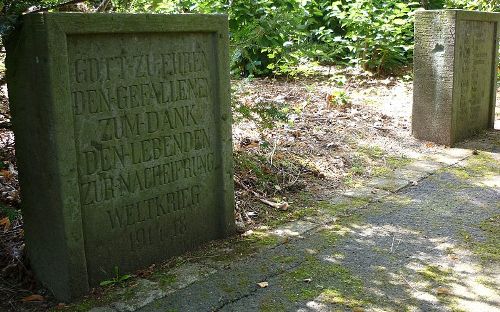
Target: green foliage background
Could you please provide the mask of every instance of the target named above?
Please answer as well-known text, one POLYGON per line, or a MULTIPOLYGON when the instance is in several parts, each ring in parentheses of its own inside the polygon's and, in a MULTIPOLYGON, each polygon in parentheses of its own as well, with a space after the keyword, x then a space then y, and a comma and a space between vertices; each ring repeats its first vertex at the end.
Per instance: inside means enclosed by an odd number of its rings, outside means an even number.
MULTIPOLYGON (((315 62, 323 64, 354 64, 378 73, 392 73, 411 63, 413 48, 413 18, 416 10, 429 9, 456 8, 473 10, 500 11, 500 4, 498 0, 312 0, 110 0, 109 11, 136 13, 223 13, 229 16, 230 31, 232 47, 232 70, 234 75, 296 75, 299 71, 300 65, 315 62)), ((0 0, 0 32, 4 35, 11 31, 18 16, 32 6, 47 7, 66 1, 58 0, 0 0)), ((91 8, 97 7, 101 1, 97 0, 90 0, 85 2, 91 8)))

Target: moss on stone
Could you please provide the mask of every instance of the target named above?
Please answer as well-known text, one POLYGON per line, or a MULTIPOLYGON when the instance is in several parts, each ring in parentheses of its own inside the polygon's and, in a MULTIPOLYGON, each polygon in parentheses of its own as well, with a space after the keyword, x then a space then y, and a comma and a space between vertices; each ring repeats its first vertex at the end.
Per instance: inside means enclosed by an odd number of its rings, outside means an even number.
POLYGON ((313 300, 317 298, 321 301, 346 305, 351 307, 360 305, 363 301, 364 288, 361 279, 353 275, 349 269, 339 264, 324 261, 311 257, 294 271, 286 273, 283 285, 286 297, 292 302, 305 301, 313 300), (310 280, 309 283, 304 281, 310 280))
POLYGON ((164 272, 157 274, 155 277, 158 281, 159 286, 163 289, 170 286, 176 282, 177 282, 177 278, 175 274, 170 273, 166 272, 164 272))
POLYGON ((476 278, 475 280, 477 283, 482 285, 493 290, 497 290, 498 288, 498 286, 496 282, 491 278, 483 276, 476 278))
POLYGON ((349 296, 343 293, 336 289, 325 289, 320 295, 322 303, 323 302, 334 304, 338 304, 352 308, 362 306, 366 304, 367 303, 362 300, 356 299, 349 296))
POLYGON ((349 233, 350 233, 350 229, 348 227, 340 225, 341 224, 335 224, 333 225, 325 228, 320 231, 319 234, 322 238, 322 242, 328 246, 335 245, 338 241, 338 240, 344 237, 349 233))
POLYGON ((447 172, 452 174, 456 177, 460 179, 466 180, 471 178, 471 176, 468 171, 465 168, 461 167, 453 166, 440 170, 443 172, 447 172))
POLYGON ((473 243, 473 252, 479 256, 483 261, 490 262, 500 262, 500 214, 499 214, 481 222, 479 226, 485 235, 485 240, 483 241, 473 243))
POLYGON ((370 200, 363 198, 346 198, 337 202, 322 201, 318 201, 317 204, 318 209, 331 215, 344 214, 351 209, 362 207, 368 204, 370 200))
POLYGON ((466 160, 466 164, 464 168, 468 173, 469 175, 474 176, 491 176, 500 174, 500 163, 496 160, 489 154, 485 152, 481 152, 477 155, 473 155, 466 160))
POLYGON ((285 305, 281 302, 277 302, 276 299, 275 299, 270 296, 265 296, 259 303, 259 311, 262 312, 282 312, 287 311, 285 305))
MULTIPOLYGON (((90 310, 95 307, 104 306, 116 300, 120 299, 120 295, 115 288, 110 288, 103 291, 101 295, 97 297, 87 297, 82 299, 67 306, 66 310, 74 312, 86 312, 90 310)), ((52 309, 53 312, 58 311, 57 309, 52 309)))
POLYGON ((272 258, 273 262, 278 263, 285 264, 289 264, 294 262, 297 261, 297 257, 293 256, 292 256, 279 255, 272 258))
POLYGON ((433 265, 428 265, 423 269, 417 272, 424 278, 424 279, 430 282, 432 282, 440 284, 445 284, 450 282, 452 277, 452 274, 451 269, 442 269, 441 267, 433 265))
POLYGON ((390 168, 395 169, 402 168, 412 163, 414 161, 413 160, 405 156, 388 156, 386 160, 387 164, 390 168))

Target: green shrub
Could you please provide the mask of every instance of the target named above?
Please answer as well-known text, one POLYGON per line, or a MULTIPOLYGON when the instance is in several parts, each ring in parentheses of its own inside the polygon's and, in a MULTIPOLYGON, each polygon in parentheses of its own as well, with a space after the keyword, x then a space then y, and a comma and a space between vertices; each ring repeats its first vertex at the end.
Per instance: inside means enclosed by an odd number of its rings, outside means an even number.
POLYGON ((391 72, 411 62, 413 49, 413 14, 419 7, 419 3, 415 2, 408 3, 397 0, 345 0, 343 1, 335 1, 332 5, 331 16, 337 18, 346 32, 344 36, 336 39, 348 48, 349 52, 346 56, 350 63, 360 65, 365 69, 379 72, 391 72))
POLYGON ((497 0, 444 0, 443 8, 452 8, 461 9, 474 10, 487 11, 496 12, 500 11, 500 2, 497 0))
MULTIPOLYGON (((112 0, 111 10, 118 12, 179 13, 228 13, 231 41, 231 66, 233 74, 247 76, 270 75, 293 75, 301 71, 302 65, 312 62, 318 62, 324 64, 354 64, 378 73, 391 73, 406 65, 411 64, 413 48, 413 16, 415 11, 423 6, 428 9, 457 8, 473 10, 500 11, 500 3, 496 0, 422 0, 415 2, 404 0, 249 0, 242 1, 224 0, 112 0)), ((16 18, 29 7, 35 5, 42 7, 64 2, 64 0, 2 0, 0 4, 0 30, 3 35, 11 30, 16 18)), ((98 0, 88 0, 87 5, 95 7, 102 1, 98 0)))

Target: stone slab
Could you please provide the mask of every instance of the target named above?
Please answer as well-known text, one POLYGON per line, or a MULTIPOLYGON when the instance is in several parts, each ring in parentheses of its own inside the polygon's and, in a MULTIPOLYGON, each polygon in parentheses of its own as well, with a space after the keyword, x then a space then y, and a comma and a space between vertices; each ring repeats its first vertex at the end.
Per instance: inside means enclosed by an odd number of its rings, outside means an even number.
POLYGON ((417 171, 403 168, 399 168, 394 171, 394 176, 406 180, 410 181, 411 183, 416 182, 428 176, 428 173, 420 171, 417 171))
POLYGON ((421 160, 417 160, 406 166, 401 169, 408 170, 424 173, 431 173, 436 171, 446 166, 445 164, 440 162, 429 159, 423 159, 421 160))
POLYGON ((206 241, 226 236, 234 231, 234 205, 228 48, 228 25, 226 15, 154 15, 42 13, 23 16, 23 27, 7 42, 7 74, 22 193, 22 204, 27 249, 33 269, 39 279, 61 300, 67 301, 83 294, 101 281, 114 277, 116 269, 123 274, 182 253, 206 241))
POLYGON ((496 100, 496 75, 498 43, 498 25, 500 14, 496 13, 474 12, 455 10, 417 11, 415 22, 414 78, 414 100, 412 116, 412 132, 416 138, 446 145, 452 145, 485 129, 494 127, 494 111, 496 100))
POLYGON ((311 222, 300 220, 296 220, 298 221, 291 222, 283 226, 281 226, 270 232, 273 234, 282 237, 299 237, 303 235, 305 233, 319 226, 318 225, 318 224, 311 222))
POLYGON ((407 180, 398 178, 390 177, 375 177, 370 180, 367 184, 369 186, 379 189, 386 190, 391 192, 395 192, 407 186, 410 182, 407 180))
POLYGON ((366 186, 367 187, 361 187, 349 189, 342 193, 342 195, 348 197, 352 198, 365 199, 371 201, 375 201, 380 199, 390 194, 390 192, 385 190, 375 188, 366 186))
POLYGON ((139 279, 134 284, 134 286, 128 289, 123 289, 121 293, 122 300, 114 302, 109 307, 120 312, 132 312, 137 310, 153 302, 166 296, 168 293, 159 287, 158 283, 145 279, 139 279), (126 294, 127 291, 133 294, 131 296, 126 294))

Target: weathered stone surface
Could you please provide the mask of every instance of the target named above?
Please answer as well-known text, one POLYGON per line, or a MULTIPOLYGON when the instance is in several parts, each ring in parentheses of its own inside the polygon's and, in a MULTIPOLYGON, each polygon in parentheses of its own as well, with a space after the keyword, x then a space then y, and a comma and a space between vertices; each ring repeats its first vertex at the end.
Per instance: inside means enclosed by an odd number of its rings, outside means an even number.
POLYGON ((117 311, 122 312, 132 312, 137 310, 153 302, 166 296, 168 293, 159 287, 158 283, 152 282, 146 279, 140 279, 136 281, 132 291, 125 289, 122 290, 121 295, 121 300, 111 304, 111 308, 117 311), (126 294, 127 291, 130 291, 133 295, 131 296, 126 294))
POLYGON ((496 73, 498 42, 497 27, 500 18, 500 14, 454 10, 444 10, 440 11, 417 11, 415 24, 414 79, 414 96, 412 130, 415 137, 447 145, 451 145, 482 130, 493 127, 496 95, 496 73))
POLYGON ((428 174, 445 167, 445 164, 431 159, 421 159, 423 160, 418 160, 408 165, 403 168, 402 169, 414 171, 428 174))
POLYGON ((305 233, 317 227, 319 225, 318 224, 311 222, 301 220, 297 220, 297 221, 292 222, 278 228, 272 231, 272 233, 278 236, 285 237, 290 237, 301 236, 305 233))
POLYGON ((370 186, 379 189, 386 190, 391 192, 395 192, 406 186, 410 183, 410 181, 393 177, 374 177, 376 178, 372 178, 372 180, 368 182, 368 186, 370 186))
POLYGON ((212 15, 121 15, 44 13, 24 16, 22 28, 8 44, 8 78, 23 199, 23 211, 27 248, 32 265, 39 279, 51 289, 58 298, 67 300, 84 293, 92 286, 114 275, 115 267, 122 274, 181 253, 205 241, 226 236, 234 230, 234 194, 232 181, 231 118, 229 99, 228 42, 227 17, 212 15))
POLYGON ((345 197, 364 199, 371 201, 375 201, 380 199, 390 194, 390 192, 385 190, 379 189, 377 189, 373 187, 360 187, 356 188, 353 188, 345 191, 342 195, 347 196, 345 197))

